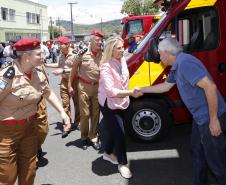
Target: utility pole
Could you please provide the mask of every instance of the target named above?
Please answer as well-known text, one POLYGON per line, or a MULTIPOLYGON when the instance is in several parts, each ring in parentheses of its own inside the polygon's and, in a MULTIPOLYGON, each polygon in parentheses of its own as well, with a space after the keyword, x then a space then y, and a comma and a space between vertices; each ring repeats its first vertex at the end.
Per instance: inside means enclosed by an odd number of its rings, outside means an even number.
POLYGON ((62 36, 60 27, 61 25, 60 21, 60 17, 58 17, 58 27, 60 35, 61 36, 62 36))
POLYGON ((101 18, 101 33, 102 31, 102 16, 101 18))
POLYGON ((70 6, 71 20, 71 39, 74 40, 73 26, 73 20, 72 9, 72 5, 75 4, 79 4, 76 2, 72 3, 68 3, 70 6))
POLYGON ((50 25, 51 33, 50 31, 51 39, 54 39, 53 31, 53 27, 52 23, 53 25, 52 17, 50 17, 50 25))

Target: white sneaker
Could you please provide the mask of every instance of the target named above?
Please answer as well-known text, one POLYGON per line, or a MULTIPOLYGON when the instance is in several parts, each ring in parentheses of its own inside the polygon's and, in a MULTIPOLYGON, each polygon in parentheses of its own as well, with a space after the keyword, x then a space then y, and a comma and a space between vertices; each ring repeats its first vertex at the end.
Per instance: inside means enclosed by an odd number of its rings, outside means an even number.
POLYGON ((113 164, 118 164, 117 158, 112 154, 108 155, 110 154, 104 153, 103 155, 103 159, 112 163, 113 164))
POLYGON ((132 177, 132 174, 128 166, 126 165, 118 165, 118 169, 122 177, 128 179, 132 177))

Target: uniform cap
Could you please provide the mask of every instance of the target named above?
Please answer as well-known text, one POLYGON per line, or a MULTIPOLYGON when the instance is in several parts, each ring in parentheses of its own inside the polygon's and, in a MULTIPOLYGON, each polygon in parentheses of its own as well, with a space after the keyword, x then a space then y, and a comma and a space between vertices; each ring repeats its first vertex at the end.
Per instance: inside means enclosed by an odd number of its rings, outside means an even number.
POLYGON ((16 42, 13 46, 17 51, 26 51, 38 49, 40 48, 40 43, 41 41, 39 39, 35 38, 24 38, 16 42))
POLYGON ((98 36, 99 37, 103 38, 104 36, 105 35, 101 32, 97 30, 91 30, 90 35, 98 36))
POLYGON ((57 42, 59 42, 61 44, 67 44, 71 42, 71 41, 68 37, 60 36, 59 38, 58 36, 57 42))

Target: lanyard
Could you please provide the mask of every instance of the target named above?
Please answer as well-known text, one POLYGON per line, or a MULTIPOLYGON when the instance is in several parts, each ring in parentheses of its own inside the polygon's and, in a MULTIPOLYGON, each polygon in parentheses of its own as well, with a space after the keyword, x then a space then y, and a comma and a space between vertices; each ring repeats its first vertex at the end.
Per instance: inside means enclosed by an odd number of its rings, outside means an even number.
POLYGON ((119 75, 120 75, 120 79, 123 80, 122 66, 122 65, 117 63, 117 62, 113 60, 113 63, 116 68, 119 75))

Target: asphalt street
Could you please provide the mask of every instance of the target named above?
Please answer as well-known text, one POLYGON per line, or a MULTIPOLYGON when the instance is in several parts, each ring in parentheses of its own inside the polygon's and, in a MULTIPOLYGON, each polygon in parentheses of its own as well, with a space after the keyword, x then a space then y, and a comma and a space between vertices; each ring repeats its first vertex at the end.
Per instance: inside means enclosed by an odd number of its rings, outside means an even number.
MULTIPOLYGON (((43 147, 44 157, 39 168, 38 169, 35 181, 35 185, 192 185, 192 175, 190 151, 190 142, 191 124, 178 125, 173 127, 169 135, 161 141, 154 143, 148 143, 136 142, 127 137, 127 147, 129 164, 132 172, 133 172, 133 178, 128 180, 122 178, 118 172, 117 165, 114 165, 102 159, 102 152, 98 152, 90 146, 86 151, 82 150, 80 143, 80 134, 79 130, 73 131, 68 137, 63 139, 61 138, 62 126, 60 115, 53 108, 48 105, 49 121, 49 133, 43 147)), ((50 85, 59 98, 59 86, 60 78, 56 77, 51 74, 52 70, 48 70, 49 75, 50 85)), ((210 185, 217 185, 212 177, 210 177, 210 185)))

